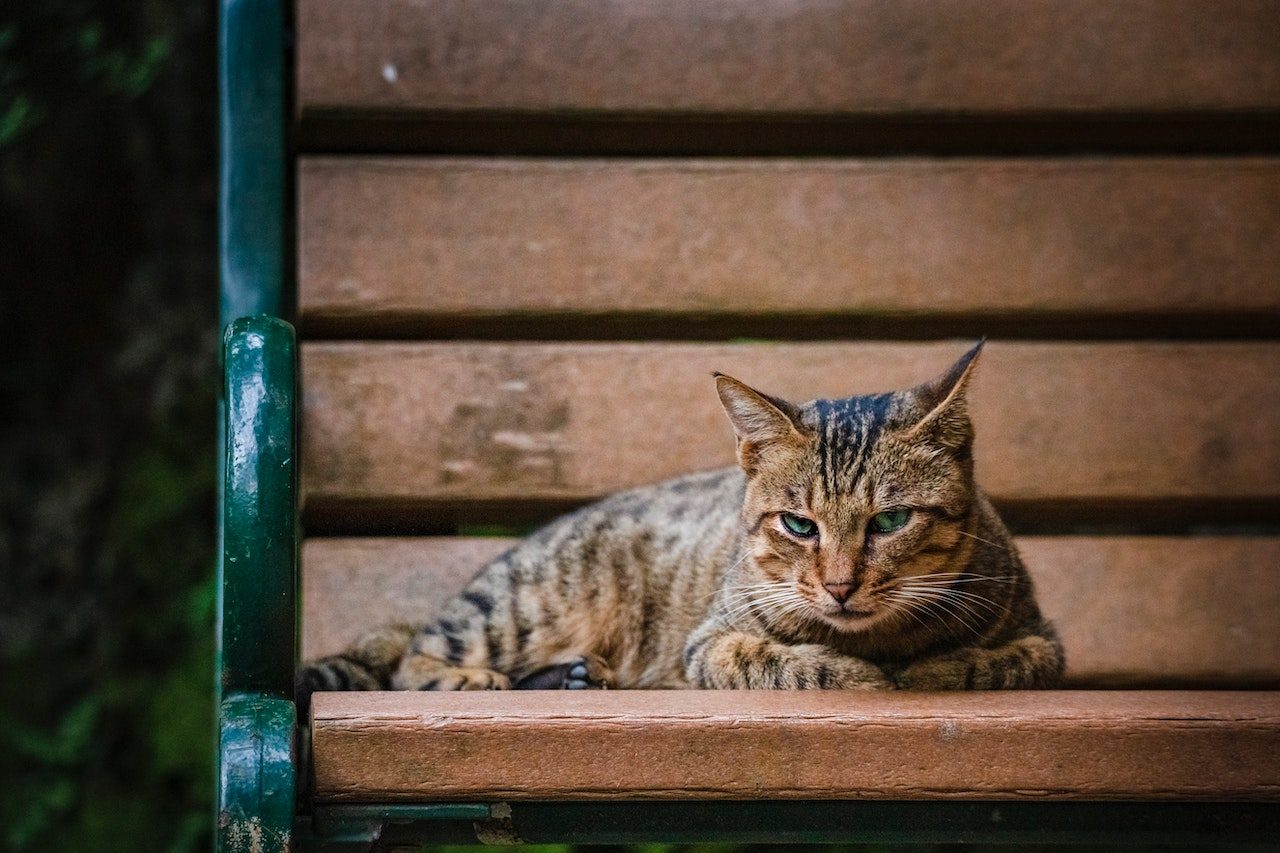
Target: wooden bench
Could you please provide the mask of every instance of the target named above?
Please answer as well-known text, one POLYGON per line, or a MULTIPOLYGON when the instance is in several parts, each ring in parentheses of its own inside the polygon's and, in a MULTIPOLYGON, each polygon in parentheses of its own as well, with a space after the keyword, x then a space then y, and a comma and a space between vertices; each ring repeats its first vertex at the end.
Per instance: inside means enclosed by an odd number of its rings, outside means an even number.
POLYGON ((223 319, 225 326, 219 850, 390 849, 422 841, 1268 841, 1280 836, 1280 6, 1275 0, 1042 0, 427 0, 225 0, 223 7, 223 319), (794 399, 903 387, 933 374, 979 335, 993 336, 973 391, 979 477, 1009 522, 1068 652, 1067 690, 952 694, 802 692, 317 693, 310 720, 297 720, 290 690, 296 658, 336 652, 361 629, 392 619, 424 619, 524 528, 623 487, 732 462, 732 441, 708 377, 718 369, 794 399))

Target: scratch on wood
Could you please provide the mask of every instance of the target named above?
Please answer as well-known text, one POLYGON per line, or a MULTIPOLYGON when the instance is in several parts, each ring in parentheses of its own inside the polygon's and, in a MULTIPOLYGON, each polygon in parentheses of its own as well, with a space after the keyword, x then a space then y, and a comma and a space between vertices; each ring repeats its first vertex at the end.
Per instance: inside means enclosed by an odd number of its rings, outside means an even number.
POLYGON ((564 484, 568 444, 563 433, 570 420, 570 405, 566 398, 554 396, 537 382, 520 376, 510 377, 483 391, 484 396, 460 402, 454 407, 441 437, 441 466, 439 478, 442 485, 469 486, 516 483, 531 486, 554 486, 564 484))

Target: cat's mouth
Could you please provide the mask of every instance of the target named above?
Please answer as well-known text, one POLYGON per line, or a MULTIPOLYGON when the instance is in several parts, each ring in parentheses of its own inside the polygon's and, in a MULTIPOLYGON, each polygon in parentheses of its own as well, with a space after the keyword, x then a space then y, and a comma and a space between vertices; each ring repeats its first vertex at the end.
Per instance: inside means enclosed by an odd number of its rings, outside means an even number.
POLYGON ((866 610, 844 607, 828 614, 833 618, 846 621, 850 621, 869 618, 875 615, 875 611, 871 610, 866 610))
POLYGON ((879 615, 878 611, 855 608, 855 607, 844 606, 836 609, 819 608, 820 613, 825 620, 841 628, 847 629, 857 627, 861 627, 879 615))

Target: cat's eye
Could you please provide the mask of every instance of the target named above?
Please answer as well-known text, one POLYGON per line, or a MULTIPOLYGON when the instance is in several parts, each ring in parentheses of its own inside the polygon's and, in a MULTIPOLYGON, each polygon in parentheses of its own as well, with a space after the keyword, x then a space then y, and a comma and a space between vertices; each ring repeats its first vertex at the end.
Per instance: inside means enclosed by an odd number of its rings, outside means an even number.
POLYGON ((781 520, 787 531, 798 537, 805 538, 815 536, 818 532, 816 523, 809 519, 789 513, 781 513, 781 520))
POLYGON ((911 508, 899 507, 879 512, 871 518, 872 529, 879 533, 889 533, 900 529, 905 526, 912 514, 911 508))

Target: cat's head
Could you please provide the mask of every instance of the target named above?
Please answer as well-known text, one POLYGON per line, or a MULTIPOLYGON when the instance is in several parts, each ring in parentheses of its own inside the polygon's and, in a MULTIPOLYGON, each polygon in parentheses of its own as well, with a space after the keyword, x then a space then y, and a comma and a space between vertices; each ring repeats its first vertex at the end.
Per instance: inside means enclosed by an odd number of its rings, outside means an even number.
POLYGON ((731 377, 716 373, 717 391, 736 433, 738 461, 748 476, 743 515, 755 561, 767 582, 780 588, 776 598, 788 611, 823 621, 843 631, 854 632, 870 627, 894 611, 894 589, 907 581, 947 570, 965 544, 961 527, 975 500, 972 458, 973 431, 966 404, 966 390, 982 347, 980 342, 939 378, 904 391, 794 404, 762 393, 731 377))

